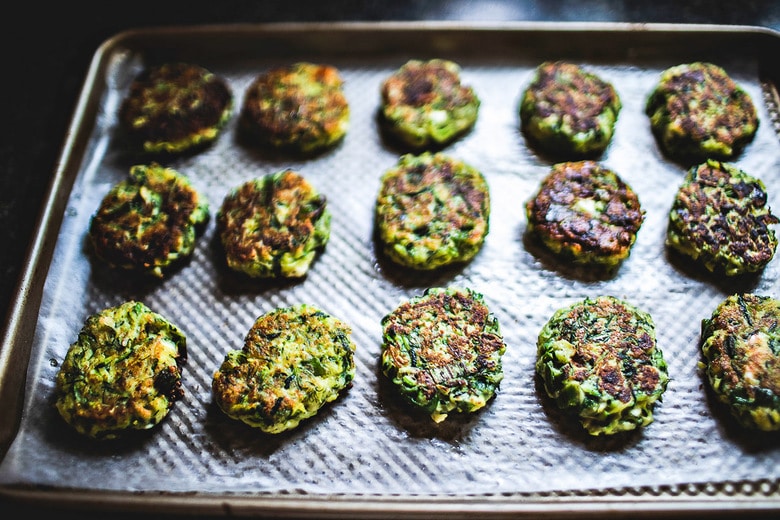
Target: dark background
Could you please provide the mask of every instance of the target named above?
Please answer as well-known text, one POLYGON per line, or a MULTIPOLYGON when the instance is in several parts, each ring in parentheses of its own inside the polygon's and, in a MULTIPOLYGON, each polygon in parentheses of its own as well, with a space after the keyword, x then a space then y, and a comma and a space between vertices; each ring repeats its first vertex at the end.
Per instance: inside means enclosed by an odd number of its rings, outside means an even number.
MULTIPOLYGON (((63 2, 15 2, 12 9, 7 3, 0 22, 2 114, 0 133, 0 314, 4 324, 17 290, 19 275, 27 259, 27 250, 36 231, 39 216, 90 61, 101 42, 126 29, 153 26, 241 23, 268 23, 282 21, 403 21, 426 20, 491 21, 582 21, 605 22, 731 24, 765 27, 780 31, 780 0, 700 0, 554 0, 434 1, 414 0, 224 1, 136 0, 125 2, 72 0, 63 2)), ((68 518, 98 518, 95 513, 65 512, 39 508, 29 504, 8 504, 0 498, 0 515, 8 519, 29 516, 68 518)), ((99 517, 118 518, 113 514, 99 517)))

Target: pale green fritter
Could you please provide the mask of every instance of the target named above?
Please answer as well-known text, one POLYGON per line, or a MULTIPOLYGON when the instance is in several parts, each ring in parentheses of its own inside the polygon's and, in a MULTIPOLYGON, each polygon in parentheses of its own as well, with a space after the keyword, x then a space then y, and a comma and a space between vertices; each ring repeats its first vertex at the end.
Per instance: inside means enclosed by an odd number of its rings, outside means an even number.
POLYGON ((429 288, 423 295, 414 297, 402 303, 382 319, 383 339, 381 359, 382 370, 408 402, 429 414, 435 422, 442 422, 451 412, 470 413, 483 408, 494 397, 503 378, 502 357, 506 349, 497 318, 489 311, 482 294, 467 288, 452 287, 448 288, 429 288))
POLYGON ((532 80, 522 95, 519 109, 522 129, 535 145, 562 158, 574 158, 602 154, 613 138, 616 122, 622 106, 619 96, 613 86, 596 75, 573 63, 561 62, 544 62, 536 69, 532 80))
POLYGON ((233 100, 232 92, 226 81, 203 67, 193 64, 176 62, 150 66, 135 78, 120 108, 119 120, 130 140, 144 151, 151 153, 181 153, 214 142, 232 114, 233 100))
POLYGON ((316 415, 326 403, 336 400, 342 391, 350 386, 355 376, 354 354, 356 347, 351 338, 351 328, 340 320, 311 305, 301 304, 292 307, 280 308, 260 316, 248 332, 242 349, 230 351, 213 377, 212 388, 217 403, 226 415, 268 433, 280 433, 297 427, 300 422, 316 415))
POLYGON ((771 297, 752 294, 734 294, 723 300, 713 312, 710 318, 702 320, 701 337, 701 348, 703 359, 700 365, 705 372, 708 381, 719 401, 726 404, 731 413, 741 425, 747 428, 765 431, 779 431, 780 425, 780 301, 771 297))
POLYGON ((93 438, 113 439, 133 430, 147 430, 161 422, 167 415, 174 402, 183 396, 180 366, 186 359, 186 338, 182 331, 169 321, 140 302, 130 301, 117 306, 108 308, 88 317, 76 340, 70 347, 56 377, 56 407, 64 420, 80 433, 93 438))
POLYGON ((350 108, 343 89, 343 80, 335 67, 328 65, 300 62, 287 66, 274 68, 258 75, 245 92, 240 121, 241 128, 250 139, 262 145, 304 153, 315 153, 331 147, 343 139, 349 128, 350 108))
POLYGON ((166 268, 192 255, 199 233, 209 218, 209 206, 207 201, 193 186, 188 177, 171 168, 153 163, 149 165, 138 165, 131 167, 128 178, 114 186, 104 198, 91 220, 88 234, 96 256, 113 267, 148 273, 157 277, 162 277, 166 268))
POLYGON ((490 201, 488 184, 482 173, 470 165, 440 153, 434 154, 426 152, 417 156, 410 154, 402 155, 397 165, 383 174, 375 206, 375 223, 384 253, 395 262, 405 267, 421 270, 429 270, 456 263, 468 262, 479 252, 489 231, 490 201))
POLYGON ((651 128, 664 152, 673 158, 690 163, 700 162, 709 159, 727 160, 735 157, 753 140, 759 125, 757 111, 749 94, 728 75, 724 69, 714 64, 705 62, 692 62, 671 67, 662 72, 658 83, 647 99, 645 111, 650 120, 651 128))
POLYGON ((734 165, 711 160, 689 169, 676 195, 669 215, 666 241, 667 245, 701 264, 709 271, 732 276, 760 272, 774 257, 778 241, 772 226, 780 222, 767 205, 767 194, 763 182, 741 170, 734 165))
POLYGON ((291 170, 285 170, 248 181, 231 191, 225 198, 217 216, 219 234, 225 253, 228 267, 256 278, 297 278, 305 275, 319 252, 326 246, 330 236, 331 215, 327 207, 326 199, 301 175, 291 170))
POLYGON ((558 407, 576 414, 585 430, 592 435, 608 435, 631 430, 650 424, 653 420, 653 407, 665 391, 669 380, 666 363, 661 350, 656 345, 655 325, 650 315, 628 303, 612 296, 602 296, 594 299, 588 298, 556 311, 538 334, 536 371, 543 381, 546 393, 555 400, 558 407))
POLYGON ((423 148, 446 145, 472 128, 475 124, 478 116, 480 101, 473 88, 461 83, 461 69, 459 65, 449 60, 433 59, 428 61, 410 60, 383 81, 381 88, 381 111, 384 122, 389 130, 404 143, 414 148, 423 148))

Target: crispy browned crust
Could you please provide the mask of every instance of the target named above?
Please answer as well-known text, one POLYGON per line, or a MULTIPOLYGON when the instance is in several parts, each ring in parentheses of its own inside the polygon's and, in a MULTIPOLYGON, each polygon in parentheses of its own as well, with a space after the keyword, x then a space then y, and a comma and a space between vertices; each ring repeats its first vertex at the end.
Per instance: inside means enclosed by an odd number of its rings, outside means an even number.
POLYGON ((579 347, 576 355, 570 361, 568 376, 575 381, 583 381, 592 374, 596 376, 600 384, 600 389, 621 402, 629 402, 633 397, 632 388, 637 388, 647 393, 654 391, 659 386, 660 376, 649 355, 655 347, 655 338, 646 330, 638 328, 636 318, 626 307, 623 302, 612 298, 595 299, 592 305, 573 308, 560 330, 561 338, 579 347), (608 342, 593 341, 602 331, 600 327, 571 326, 566 328, 565 324, 585 324, 608 323, 611 328, 608 342), (623 359, 627 356, 636 366, 628 378, 620 363, 606 363, 604 359, 623 359))
POLYGON ((652 423, 653 407, 665 391, 669 379, 666 364, 661 350, 657 348, 654 322, 649 314, 618 298, 606 295, 583 300, 558 310, 542 329, 538 337, 536 370, 543 380, 546 393, 554 399, 560 408, 576 411, 583 426, 591 435, 612 434, 633 429, 652 423))
POLYGON ((403 396, 413 404, 429 412, 435 421, 442 421, 451 411, 472 412, 485 406, 495 393, 503 376, 501 357, 506 349, 497 319, 489 310, 481 294, 467 288, 452 287, 448 288, 430 288, 422 295, 404 302, 382 319, 383 334, 382 371, 391 379, 403 396))
POLYGON ((581 263, 597 263, 613 266, 628 256, 644 219, 644 214, 636 194, 617 174, 593 161, 563 162, 554 165, 542 183, 536 196, 527 202, 526 208, 529 230, 538 235, 545 244, 556 253, 562 253, 581 263))

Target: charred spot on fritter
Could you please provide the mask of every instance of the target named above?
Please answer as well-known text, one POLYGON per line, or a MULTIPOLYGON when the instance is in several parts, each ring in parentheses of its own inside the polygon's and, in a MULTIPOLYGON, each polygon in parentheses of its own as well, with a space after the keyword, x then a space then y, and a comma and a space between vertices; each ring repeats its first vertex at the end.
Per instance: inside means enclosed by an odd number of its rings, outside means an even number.
POLYGON ((668 384, 667 366, 662 353, 656 344, 655 325, 649 314, 622 300, 611 296, 601 296, 593 299, 588 298, 556 311, 540 331, 537 341, 536 371, 543 382, 545 390, 559 408, 570 411, 578 417, 584 429, 591 435, 613 434, 632 430, 650 424, 653 420, 654 403, 660 399, 668 384))
POLYGON ((494 396, 503 377, 502 357, 506 348, 497 319, 488 309, 481 294, 467 288, 452 287, 448 288, 429 288, 423 295, 414 297, 402 303, 382 319, 383 337, 381 360, 382 370, 408 402, 429 414, 435 422, 442 422, 451 412, 470 413, 483 408, 494 396))

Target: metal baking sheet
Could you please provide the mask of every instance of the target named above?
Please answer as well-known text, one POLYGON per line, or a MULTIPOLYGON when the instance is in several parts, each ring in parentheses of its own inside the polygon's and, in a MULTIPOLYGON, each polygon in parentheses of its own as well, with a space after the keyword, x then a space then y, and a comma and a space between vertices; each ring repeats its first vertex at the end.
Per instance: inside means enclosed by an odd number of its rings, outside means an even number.
POLYGON ((146 29, 118 34, 97 50, 77 106, 4 337, 0 385, 2 458, 1 493, 23 500, 124 510, 343 517, 413 516, 424 518, 482 515, 647 512, 780 511, 780 444, 778 435, 742 432, 712 398, 697 367, 700 323, 729 293, 748 291, 780 297, 779 260, 750 280, 718 280, 676 263, 663 248, 667 213, 685 170, 660 155, 643 112, 644 100, 665 67, 701 59, 721 64, 754 97, 761 123, 755 140, 734 163, 767 183, 770 206, 780 213, 780 142, 778 135, 776 59, 780 34, 752 27, 529 23, 475 24, 410 23, 289 24, 146 29), (143 158, 131 155, 117 133, 117 108, 135 74, 151 61, 188 59, 228 79, 239 107, 248 82, 270 66, 302 60, 329 63, 341 70, 352 115, 347 139, 331 152, 305 159, 261 153, 238 142, 235 115, 213 148, 166 163, 185 174, 208 197, 213 215, 229 189, 250 178, 290 167, 301 172, 327 196, 333 216, 331 242, 303 280, 283 284, 247 281, 221 267, 213 217, 188 264, 161 281, 138 283, 92 262, 84 241, 88 222, 104 194, 143 158), (410 276, 377 259, 373 238, 373 206, 381 175, 403 152, 383 139, 376 120, 381 80, 409 59, 437 57, 455 60, 483 102, 475 129, 444 151, 479 168, 489 181, 492 203, 490 232, 480 254, 463 268, 410 276), (524 241, 524 204, 552 165, 529 148, 518 129, 517 102, 535 67, 546 58, 576 61, 613 83, 623 102, 614 140, 600 161, 620 174, 637 193, 647 215, 631 255, 613 277, 599 277, 551 263, 524 241), (129 299, 140 299, 181 327, 187 333, 189 358, 182 375, 186 395, 153 434, 138 444, 101 444, 76 438, 52 407, 53 383, 60 363, 88 314, 129 299), (652 314, 672 379, 650 426, 631 434, 593 439, 554 407, 539 388, 534 373, 536 335, 555 310, 583 297, 606 294, 622 297, 652 314), (252 322, 266 310, 301 302, 315 304, 350 324, 357 347, 355 384, 337 401, 291 432, 271 437, 226 418, 211 401, 210 380, 228 349, 239 348, 252 322), (508 347, 504 359, 505 378, 496 397, 483 411, 437 424, 402 405, 378 370, 382 317, 401 301, 431 286, 466 285, 482 293, 499 320, 508 347))

